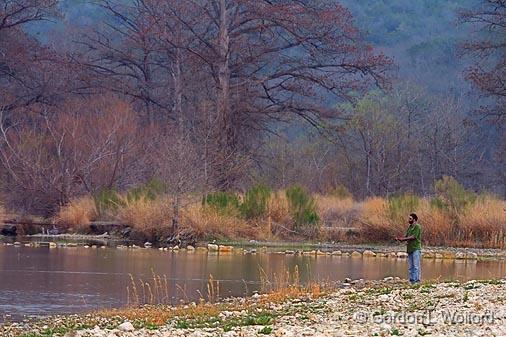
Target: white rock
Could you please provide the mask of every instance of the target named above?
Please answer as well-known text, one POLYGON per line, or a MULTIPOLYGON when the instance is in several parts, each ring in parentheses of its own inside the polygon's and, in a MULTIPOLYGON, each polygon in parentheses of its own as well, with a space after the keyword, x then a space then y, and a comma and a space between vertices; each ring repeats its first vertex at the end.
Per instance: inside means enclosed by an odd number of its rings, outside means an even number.
POLYGON ((218 251, 219 248, 218 245, 214 244, 208 244, 208 246, 207 247, 209 251, 214 251, 212 252, 218 251))
POLYGON ((390 297, 388 295, 384 294, 378 296, 378 300, 382 302, 386 302, 389 301, 390 297))
POLYGON ((405 252, 397 252, 396 256, 398 257, 396 258, 407 258, 408 256, 409 255, 405 252))
POLYGON ((135 329, 131 322, 127 322, 129 321, 123 323, 118 326, 118 330, 125 332, 127 332, 134 331, 135 329))
POLYGON ((375 257, 376 255, 377 254, 370 250, 366 250, 363 252, 363 256, 366 257, 375 257))

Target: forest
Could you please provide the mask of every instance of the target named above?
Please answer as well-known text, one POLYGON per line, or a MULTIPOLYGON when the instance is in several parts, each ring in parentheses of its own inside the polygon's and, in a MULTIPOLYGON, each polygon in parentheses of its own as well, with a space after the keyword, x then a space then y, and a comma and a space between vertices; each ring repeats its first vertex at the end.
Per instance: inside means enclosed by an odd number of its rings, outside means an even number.
POLYGON ((137 227, 147 240, 160 240, 169 233, 189 231, 200 237, 299 237, 332 240, 386 240, 402 227, 403 218, 411 211, 419 210, 430 224, 427 239, 431 244, 444 244, 446 238, 459 245, 505 246, 506 146, 506 2, 502 0, 394 0, 338 1, 334 0, 268 1, 244 0, 99 0, 95 1, 47 0, 0 0, 0 186, 3 217, 17 216, 53 219, 80 231, 93 220, 111 219, 137 227), (364 237, 360 238, 334 230, 359 226, 364 237))

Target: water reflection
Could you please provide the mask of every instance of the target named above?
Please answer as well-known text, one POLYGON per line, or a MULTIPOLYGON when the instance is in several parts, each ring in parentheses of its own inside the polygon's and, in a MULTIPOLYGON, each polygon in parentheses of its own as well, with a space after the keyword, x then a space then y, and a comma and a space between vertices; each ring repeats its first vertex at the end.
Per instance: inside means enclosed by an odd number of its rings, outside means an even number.
MULTIPOLYGON (((183 298, 198 299, 201 293, 206 295, 209 275, 220 281, 221 296, 242 295, 259 289, 261 277, 266 275, 271 281, 287 270, 293 272, 297 268, 302 282, 313 280, 333 281, 346 278, 381 279, 387 276, 405 277, 407 266, 406 259, 376 258, 356 258, 336 256, 319 256, 272 254, 210 254, 203 252, 164 252, 152 249, 146 250, 63 248, 58 249, 5 246, 0 246, 0 317, 10 315, 11 319, 18 319, 24 315, 45 315, 53 313, 67 313, 122 306, 128 301, 127 288, 130 284, 130 273, 135 281, 152 279, 153 273, 166 276, 169 295, 174 303, 183 298)), ((427 279, 456 279, 461 280, 506 277, 506 261, 427 260, 422 259, 422 278, 427 279)))

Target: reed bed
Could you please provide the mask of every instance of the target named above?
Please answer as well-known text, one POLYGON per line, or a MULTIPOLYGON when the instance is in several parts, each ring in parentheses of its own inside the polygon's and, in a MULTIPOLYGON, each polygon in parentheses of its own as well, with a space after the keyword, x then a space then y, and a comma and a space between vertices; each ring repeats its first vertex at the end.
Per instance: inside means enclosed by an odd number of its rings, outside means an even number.
MULTIPOLYGON (((477 196, 460 203, 443 198, 423 198, 411 195, 402 195, 390 198, 374 197, 361 201, 357 201, 348 196, 325 195, 317 194, 312 195, 317 214, 310 213, 312 221, 317 221, 306 231, 297 220, 300 214, 294 212, 285 190, 271 192, 261 212, 256 211, 254 217, 246 217, 240 206, 211 207, 196 197, 184 199, 179 214, 179 230, 191 233, 198 240, 225 239, 290 240, 307 240, 382 243, 390 242, 397 236, 404 234, 406 227, 407 215, 412 212, 417 213, 423 230, 423 240, 425 245, 489 248, 506 248, 506 201, 490 195, 477 196)), ((68 205, 62 208, 56 218, 61 223, 66 223, 75 231, 84 231, 91 221, 101 216, 126 224, 149 239, 156 240, 170 233, 174 211, 171 197, 160 195, 153 198, 141 197, 133 199, 120 195, 115 200, 115 206, 99 215, 93 199, 89 197, 74 200, 68 205)), ((231 200, 238 203, 243 199, 232 195, 231 200)), ((247 210, 251 213, 251 207, 247 210)))

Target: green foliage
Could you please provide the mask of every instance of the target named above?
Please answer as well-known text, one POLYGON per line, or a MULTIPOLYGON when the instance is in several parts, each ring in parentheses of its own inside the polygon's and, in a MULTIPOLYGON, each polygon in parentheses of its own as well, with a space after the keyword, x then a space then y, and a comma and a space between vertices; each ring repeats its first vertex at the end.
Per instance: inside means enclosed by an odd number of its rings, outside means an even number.
POLYGON ((135 201, 144 198, 151 200, 153 200, 165 192, 166 188, 165 184, 160 180, 156 178, 152 178, 145 184, 132 189, 128 191, 127 196, 127 201, 135 201))
POLYGON ((110 210, 115 210, 119 207, 124 205, 124 203, 114 188, 108 189, 102 189, 99 193, 94 196, 95 205, 99 215, 103 215, 105 213, 110 210))
POLYGON ((294 226, 295 230, 299 230, 308 231, 306 230, 314 231, 318 227, 319 217, 316 208, 316 204, 314 200, 307 190, 299 186, 290 187, 286 192, 286 196, 288 200, 289 208, 291 214, 294 221, 294 226))
POLYGON ((272 333, 273 329, 272 327, 266 326, 264 327, 260 330, 257 332, 260 334, 265 334, 267 335, 272 333))
POLYGON ((221 214, 228 214, 237 212, 240 206, 240 202, 238 197, 235 193, 227 192, 217 192, 211 193, 206 195, 203 199, 203 206, 214 210, 221 214))
POLYGON ((394 222, 401 222, 406 218, 409 213, 415 212, 420 202, 420 198, 414 195, 410 194, 400 194, 402 195, 393 196, 388 198, 388 207, 387 212, 388 218, 394 222))
MULTIPOLYGON (((102 215, 108 211, 112 211, 116 210, 120 207, 127 206, 125 201, 114 188, 105 188, 94 196, 95 205, 100 215, 102 215)), ((138 200, 142 198, 146 198, 150 200, 154 200, 158 196, 162 194, 165 190, 165 185, 160 180, 153 178, 143 185, 141 185, 132 189, 127 192, 126 197, 127 202, 130 202, 138 200)))
POLYGON ((186 329, 190 328, 190 323, 186 320, 178 320, 175 325, 176 328, 181 329, 186 329))
POLYGON ((240 206, 241 213, 246 219, 259 218, 267 213, 268 202, 270 198, 271 194, 271 189, 267 186, 262 184, 258 184, 249 189, 246 194, 243 202, 240 206))
POLYGON ((468 191, 456 180, 453 177, 445 176, 441 179, 435 182, 435 189, 437 197, 434 201, 433 199, 433 204, 438 207, 443 208, 455 213, 463 209, 467 206, 475 202, 477 197, 475 193, 468 191))

